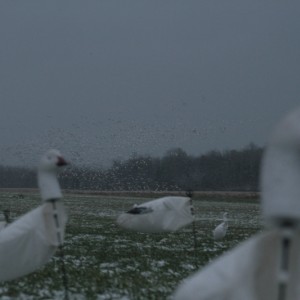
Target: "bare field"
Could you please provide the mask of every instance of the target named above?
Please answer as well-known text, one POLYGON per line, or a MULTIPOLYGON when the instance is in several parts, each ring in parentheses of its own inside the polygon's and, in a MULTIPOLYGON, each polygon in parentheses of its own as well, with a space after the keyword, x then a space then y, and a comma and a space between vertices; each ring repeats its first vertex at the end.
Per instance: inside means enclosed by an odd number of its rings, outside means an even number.
MULTIPOLYGON (((146 234, 125 231, 116 225, 115 219, 119 213, 127 210, 134 204, 149 200, 150 194, 141 195, 136 193, 132 196, 110 192, 106 194, 98 194, 97 192, 75 193, 71 191, 65 193, 65 201, 69 214, 69 220, 66 231, 65 250, 65 260, 69 285, 69 294, 71 299, 168 299, 177 285, 185 278, 224 252, 230 249, 257 232, 261 230, 261 222, 259 214, 259 205, 256 198, 226 194, 226 197, 217 193, 212 197, 207 197, 202 194, 200 199, 195 195, 194 203, 196 216, 196 236, 197 244, 195 250, 192 225, 186 227, 175 233, 161 234, 146 234), (212 230, 220 221, 224 211, 228 211, 229 223, 229 229, 226 238, 219 245, 212 240, 212 230)), ((64 299, 64 288, 61 276, 61 267, 59 261, 59 253, 57 253, 46 266, 34 273, 20 279, 0 284, 0 297, 7 300, 16 299, 64 299)), ((13 192, 7 190, 0 192, 0 209, 11 208, 12 213, 16 218, 40 203, 37 191, 19 190, 13 192)), ((154 192, 155 197, 164 196, 154 192)))

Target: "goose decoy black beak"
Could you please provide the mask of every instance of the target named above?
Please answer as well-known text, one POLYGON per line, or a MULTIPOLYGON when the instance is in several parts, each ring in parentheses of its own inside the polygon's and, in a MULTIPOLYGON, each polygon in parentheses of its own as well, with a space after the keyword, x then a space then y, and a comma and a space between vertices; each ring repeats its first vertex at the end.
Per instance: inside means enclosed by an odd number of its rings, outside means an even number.
POLYGON ((58 166, 64 166, 69 164, 63 157, 59 156, 58 159, 57 163, 55 164, 58 166))

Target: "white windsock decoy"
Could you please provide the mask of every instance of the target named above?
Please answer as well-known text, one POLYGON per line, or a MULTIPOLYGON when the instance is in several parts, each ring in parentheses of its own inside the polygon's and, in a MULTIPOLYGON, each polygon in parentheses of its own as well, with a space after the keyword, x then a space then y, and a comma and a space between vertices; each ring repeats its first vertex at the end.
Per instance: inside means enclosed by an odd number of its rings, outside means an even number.
POLYGON ((300 108, 287 116, 279 125, 272 136, 267 146, 263 159, 261 172, 262 206, 262 214, 269 229, 256 235, 240 245, 215 260, 199 271, 182 282, 174 293, 172 300, 223 300, 227 299, 236 300, 296 300, 300 298, 300 175, 300 108))
POLYGON ((30 273, 47 263, 58 247, 62 242, 67 218, 64 210, 64 206, 61 200, 62 196, 60 187, 57 178, 57 174, 60 168, 67 164, 65 160, 57 150, 50 150, 41 159, 38 169, 38 182, 41 195, 43 201, 40 206, 27 213, 0 231, 0 281, 6 281, 14 279, 30 273), (55 202, 55 211, 52 209, 55 202))
POLYGON ((173 196, 167 196, 143 203, 139 205, 134 205, 134 207, 125 213, 122 213, 117 219, 117 223, 122 227, 126 229, 140 232, 151 233, 168 232, 175 231, 186 225, 190 224, 194 219, 191 209, 191 202, 189 197, 173 196))
POLYGON ((213 231, 213 237, 216 241, 220 240, 224 238, 227 232, 228 226, 228 221, 227 217, 228 213, 226 211, 223 215, 223 222, 216 227, 213 231))

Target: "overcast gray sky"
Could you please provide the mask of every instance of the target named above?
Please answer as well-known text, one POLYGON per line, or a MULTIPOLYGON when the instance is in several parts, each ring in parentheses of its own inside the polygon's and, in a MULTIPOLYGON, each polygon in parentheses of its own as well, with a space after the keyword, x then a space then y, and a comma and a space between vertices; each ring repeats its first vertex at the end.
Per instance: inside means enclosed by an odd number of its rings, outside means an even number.
POLYGON ((141 154, 162 155, 171 148, 180 147, 190 154, 197 155, 214 149, 221 150, 240 148, 252 142, 264 145, 273 127, 284 114, 299 105, 300 85, 300 1, 248 0, 147 0, 72 0, 24 1, 0 1, 0 135, 1 139, 0 148, 1 164, 33 164, 41 153, 50 147, 58 148, 75 163, 106 165, 113 159, 126 159, 134 152, 141 154))

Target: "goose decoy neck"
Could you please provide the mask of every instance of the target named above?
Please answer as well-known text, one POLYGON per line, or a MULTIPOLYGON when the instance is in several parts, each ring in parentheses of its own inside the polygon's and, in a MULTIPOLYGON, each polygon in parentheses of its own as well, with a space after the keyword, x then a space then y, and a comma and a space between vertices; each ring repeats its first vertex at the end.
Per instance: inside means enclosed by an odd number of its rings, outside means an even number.
POLYGON ((67 163, 62 156, 59 151, 53 149, 46 152, 42 157, 39 165, 38 172, 38 184, 41 196, 43 201, 49 201, 53 199, 58 199, 62 198, 62 195, 60 187, 57 176, 59 171, 61 167, 67 164, 67 163))
POLYGON ((48 201, 54 199, 61 199, 62 195, 59 183, 57 177, 56 173, 52 172, 47 172, 39 171, 38 174, 38 184, 42 200, 44 201, 48 201))
POLYGON ((262 196, 262 213, 267 223, 278 226, 290 220, 294 222, 300 222, 300 108, 286 117, 279 125, 274 132, 267 146, 263 156, 260 180, 262 196))

